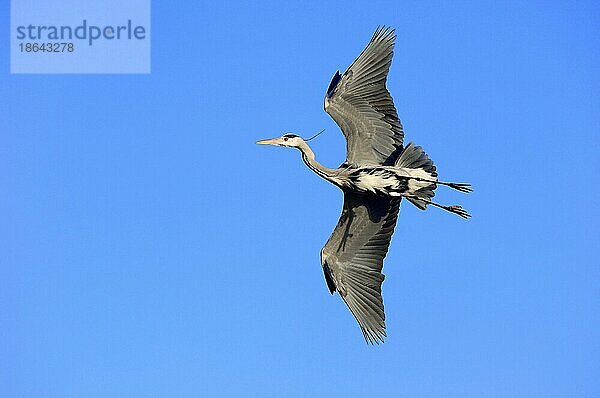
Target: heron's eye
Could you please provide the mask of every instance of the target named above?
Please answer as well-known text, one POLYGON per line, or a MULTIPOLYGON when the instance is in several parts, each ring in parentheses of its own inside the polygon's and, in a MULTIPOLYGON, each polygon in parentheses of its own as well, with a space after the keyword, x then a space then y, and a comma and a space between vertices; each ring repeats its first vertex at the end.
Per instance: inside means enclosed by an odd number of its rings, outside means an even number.
POLYGON ((284 137, 284 141, 288 141, 288 137, 284 137))

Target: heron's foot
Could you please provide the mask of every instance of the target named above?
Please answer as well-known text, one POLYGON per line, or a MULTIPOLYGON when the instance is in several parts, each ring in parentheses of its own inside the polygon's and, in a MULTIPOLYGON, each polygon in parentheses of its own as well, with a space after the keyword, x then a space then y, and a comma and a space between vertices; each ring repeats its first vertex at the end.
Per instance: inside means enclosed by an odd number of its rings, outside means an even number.
POLYGON ((451 206, 446 206, 445 209, 465 219, 467 219, 471 217, 471 216, 465 209, 458 205, 453 205, 451 206))
POLYGON ((472 187, 471 189, 471 184, 465 183, 448 183, 447 185, 452 188, 464 193, 469 193, 473 191, 472 187))

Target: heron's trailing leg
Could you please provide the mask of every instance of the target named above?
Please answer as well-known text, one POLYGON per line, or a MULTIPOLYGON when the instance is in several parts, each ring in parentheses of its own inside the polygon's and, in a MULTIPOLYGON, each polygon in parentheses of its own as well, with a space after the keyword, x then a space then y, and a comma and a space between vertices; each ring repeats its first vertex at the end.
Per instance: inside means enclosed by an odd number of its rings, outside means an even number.
POLYGON ((444 182, 431 180, 418 177, 409 177, 407 178, 413 179, 417 181, 423 182, 427 182, 435 184, 444 185, 452 188, 464 193, 469 193, 473 191, 471 187, 471 184, 465 183, 458 183, 444 182))
POLYGON ((438 203, 433 202, 429 199, 417 196, 411 195, 406 195, 407 198, 410 198, 425 202, 425 203, 445 210, 455 214, 465 219, 471 218, 471 214, 470 216, 465 209, 458 205, 445 206, 438 203))

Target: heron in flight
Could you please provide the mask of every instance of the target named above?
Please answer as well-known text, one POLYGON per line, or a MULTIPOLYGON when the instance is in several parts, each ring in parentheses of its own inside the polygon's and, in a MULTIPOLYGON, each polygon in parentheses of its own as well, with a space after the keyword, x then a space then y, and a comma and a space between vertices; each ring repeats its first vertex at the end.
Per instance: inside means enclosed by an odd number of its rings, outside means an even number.
POLYGON ((335 73, 325 95, 324 108, 342 130, 347 142, 347 159, 339 168, 333 169, 320 164, 306 141, 297 135, 289 133, 277 138, 261 140, 257 144, 291 147, 299 150, 305 165, 319 176, 340 188, 344 195, 342 214, 331 236, 321 251, 321 263, 328 288, 331 294, 338 292, 357 321, 367 342, 371 344, 383 342, 386 335, 385 315, 381 289, 384 276, 381 272, 398 216, 401 198, 405 198, 418 208, 424 211, 429 204, 467 219, 470 215, 460 206, 447 206, 432 201, 436 187, 442 185, 467 193, 471 191, 470 184, 439 181, 435 166, 422 148, 412 143, 403 146, 404 132, 386 84, 394 49, 395 33, 391 27, 379 27, 367 46, 344 74, 335 73))

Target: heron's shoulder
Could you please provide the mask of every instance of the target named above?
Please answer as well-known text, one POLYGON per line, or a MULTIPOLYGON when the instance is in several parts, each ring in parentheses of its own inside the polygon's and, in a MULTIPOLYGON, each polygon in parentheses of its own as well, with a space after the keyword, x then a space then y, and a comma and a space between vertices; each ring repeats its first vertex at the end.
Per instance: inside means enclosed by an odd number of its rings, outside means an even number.
POLYGON ((332 79, 328 87, 326 94, 326 98, 328 99, 332 97, 338 84, 342 77, 339 71, 339 69, 332 78, 332 79))

